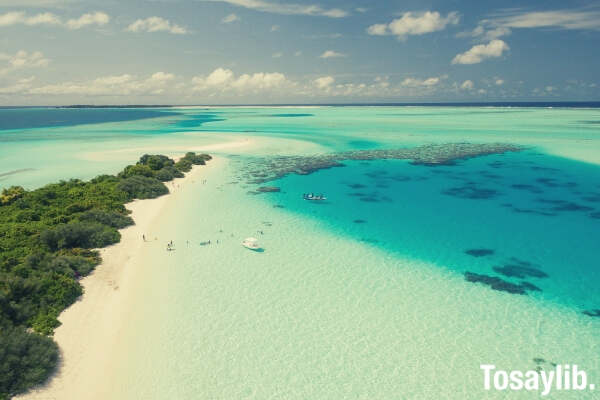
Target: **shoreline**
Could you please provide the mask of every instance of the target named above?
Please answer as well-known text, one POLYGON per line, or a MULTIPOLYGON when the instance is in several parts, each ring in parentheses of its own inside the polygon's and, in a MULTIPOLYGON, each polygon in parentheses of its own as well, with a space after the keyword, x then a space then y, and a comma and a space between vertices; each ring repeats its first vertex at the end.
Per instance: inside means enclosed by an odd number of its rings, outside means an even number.
MULTIPOLYGON (((62 312, 58 318, 61 324, 56 330, 53 337, 60 349, 60 359, 56 370, 46 383, 18 396, 13 399, 80 399, 85 397, 88 384, 96 380, 98 374, 104 374, 110 370, 110 363, 106 350, 112 346, 127 320, 125 304, 130 302, 131 293, 129 289, 143 273, 143 249, 145 242, 141 239, 153 226, 163 210, 179 198, 179 192, 186 186, 196 184, 198 179, 209 174, 224 163, 224 158, 216 156, 204 166, 194 166, 185 176, 166 183, 169 193, 154 199, 135 200, 125 205, 136 224, 120 230, 121 236, 120 242, 98 250, 102 258, 102 263, 95 268, 92 273, 80 280, 84 293, 76 302, 62 312)), ((240 146, 247 146, 252 141, 224 142, 225 147, 240 146)), ((167 243, 167 238, 155 237, 146 237, 146 243, 163 240, 167 243)), ((218 143, 211 146, 211 150, 219 149, 218 143)))

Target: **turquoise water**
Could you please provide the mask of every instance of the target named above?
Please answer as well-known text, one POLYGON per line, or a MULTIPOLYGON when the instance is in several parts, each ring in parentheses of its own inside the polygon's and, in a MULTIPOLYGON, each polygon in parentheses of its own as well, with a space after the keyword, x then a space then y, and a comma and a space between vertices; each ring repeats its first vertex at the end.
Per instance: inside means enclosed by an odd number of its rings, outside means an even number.
MULTIPOLYGON (((598 254, 600 221, 600 109, 432 107, 362 107, 256 108, 172 108, 163 116, 97 124, 94 117, 72 126, 30 127, 0 131, 0 188, 18 183, 31 188, 56 180, 115 172, 147 151, 178 154, 186 150, 208 148, 215 143, 253 140, 249 150, 221 148, 210 152, 222 157, 222 168, 208 177, 210 183, 184 188, 177 207, 164 210, 149 237, 175 240, 179 251, 169 255, 158 242, 149 247, 143 261, 145 278, 136 283, 140 293, 123 313, 130 317, 109 355, 127 354, 112 366, 105 390, 95 398, 299 398, 451 398, 462 399, 505 398, 506 393, 485 393, 480 390, 480 362, 493 362, 506 368, 534 368, 533 358, 584 365, 595 376, 600 376, 599 320, 581 312, 600 308, 598 254), (442 167, 417 166, 401 160, 357 162, 303 176, 291 175, 269 183, 281 187, 281 193, 249 195, 257 187, 239 178, 249 162, 274 155, 301 155, 358 149, 389 148, 461 141, 514 143, 526 147, 523 152, 481 157, 442 167), (497 277, 516 284, 524 281, 538 288, 524 296, 497 291, 463 279, 466 271, 497 277), (267 250, 261 254, 249 253, 238 244, 246 236, 258 236, 267 250), (324 193, 329 199, 321 203, 305 202, 302 193, 324 193), (196 242, 220 239, 219 246, 199 246, 196 242)), ((588 393, 554 394, 552 398, 594 398, 588 393)), ((538 398, 538 394, 527 393, 515 398, 538 398)))
POLYGON ((529 151, 522 153, 483 157, 463 162, 456 166, 440 167, 416 166, 404 161, 349 162, 346 167, 321 171, 309 176, 292 175, 271 183, 282 188, 282 193, 264 195, 275 204, 285 205, 286 210, 301 214, 307 214, 324 221, 336 233, 397 254, 443 266, 459 273, 467 271, 503 277, 494 271, 493 267, 528 265, 544 272, 548 277, 527 277, 523 279, 507 279, 512 282, 528 281, 541 289, 530 294, 536 298, 560 302, 581 310, 600 308, 598 293, 600 281, 597 252, 600 229, 600 189, 598 182, 600 167, 529 151), (327 202, 307 202, 302 199, 302 192, 326 193, 327 202), (493 254, 477 257, 467 254, 470 249, 492 249, 493 254))

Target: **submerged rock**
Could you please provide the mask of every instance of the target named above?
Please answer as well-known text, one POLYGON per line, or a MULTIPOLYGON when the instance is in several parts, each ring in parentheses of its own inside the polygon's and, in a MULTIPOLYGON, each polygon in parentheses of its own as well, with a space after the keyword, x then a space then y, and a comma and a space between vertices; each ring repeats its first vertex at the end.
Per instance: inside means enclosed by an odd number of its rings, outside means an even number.
POLYGON ((280 188, 279 187, 271 186, 264 186, 258 188, 257 191, 261 193, 280 192, 280 188))
POLYGON ((595 309, 593 310, 586 310, 582 312, 585 315, 592 317, 600 317, 600 309, 595 309))
POLYGON ((495 290, 507 292, 512 294, 527 295, 527 290, 532 290, 539 291, 540 289, 533 285, 527 282, 523 282, 522 284, 517 284, 509 282, 497 277, 475 273, 467 271, 464 275, 466 280, 470 282, 484 284, 495 290))

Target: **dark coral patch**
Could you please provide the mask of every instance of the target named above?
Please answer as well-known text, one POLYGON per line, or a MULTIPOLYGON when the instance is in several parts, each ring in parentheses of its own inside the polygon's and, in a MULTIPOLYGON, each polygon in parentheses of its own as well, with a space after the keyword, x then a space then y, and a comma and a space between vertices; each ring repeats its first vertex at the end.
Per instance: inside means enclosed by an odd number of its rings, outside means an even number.
POLYGON ((469 249, 465 251, 465 253, 474 257, 481 257, 490 255, 494 255, 495 251, 491 249, 480 248, 482 249, 469 249))
POLYGON ((548 276, 545 272, 536 268, 527 266, 506 264, 508 265, 501 266, 494 266, 493 269, 496 272, 508 277, 513 277, 523 279, 528 277, 541 278, 547 278, 548 276))
POLYGON ((576 203, 564 200, 544 199, 537 199, 537 201, 542 203, 554 205, 550 209, 553 211, 592 211, 593 208, 586 206, 580 205, 576 203))
POLYGON ((370 197, 362 197, 361 196, 360 201, 367 202, 374 202, 372 203, 380 202, 380 200, 378 198, 369 196, 370 197))
POLYGON ((454 187, 446 190, 442 192, 443 194, 461 198, 470 199, 489 199, 497 196, 498 194, 497 190, 490 189, 478 188, 471 184, 468 186, 454 187))
POLYGON ((600 309, 595 309, 593 310, 586 310, 582 312, 585 315, 592 317, 600 317, 600 309))
POLYGON ((543 190, 533 185, 525 184, 512 184, 511 187, 518 190, 523 190, 528 191, 532 193, 543 193, 543 190))
POLYGON ((526 281, 522 281, 521 284, 521 285, 525 290, 532 291, 536 291, 541 292, 542 290, 538 287, 526 281))
POLYGON ((359 183, 354 183, 352 184, 348 184, 349 187, 353 189, 357 189, 364 188, 367 186, 359 183))
POLYGON ((590 218, 596 219, 600 219, 600 212, 594 212, 589 214, 590 218))
POLYGON ((466 280, 470 282, 476 283, 480 283, 484 284, 488 286, 494 290, 507 292, 513 294, 526 295, 527 293, 526 289, 521 285, 515 284, 504 280, 500 278, 487 275, 479 274, 467 271, 464 275, 466 280))
POLYGON ((352 221, 354 222, 352 223, 361 224, 365 223, 368 221, 361 219, 356 219, 352 221))

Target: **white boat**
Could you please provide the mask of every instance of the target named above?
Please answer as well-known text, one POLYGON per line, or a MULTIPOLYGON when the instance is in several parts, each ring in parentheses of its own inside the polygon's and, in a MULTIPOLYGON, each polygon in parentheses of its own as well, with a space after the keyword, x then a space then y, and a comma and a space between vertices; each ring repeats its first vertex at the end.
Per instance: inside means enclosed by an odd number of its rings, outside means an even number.
POLYGON ((321 194, 319 195, 314 195, 313 193, 307 194, 309 193, 307 193, 303 194, 303 200, 314 201, 324 201, 328 199, 323 195, 321 194))
POLYGON ((263 249, 259 246, 258 241, 256 238, 250 237, 248 238, 246 238, 242 243, 243 246, 251 250, 258 251, 263 249))

